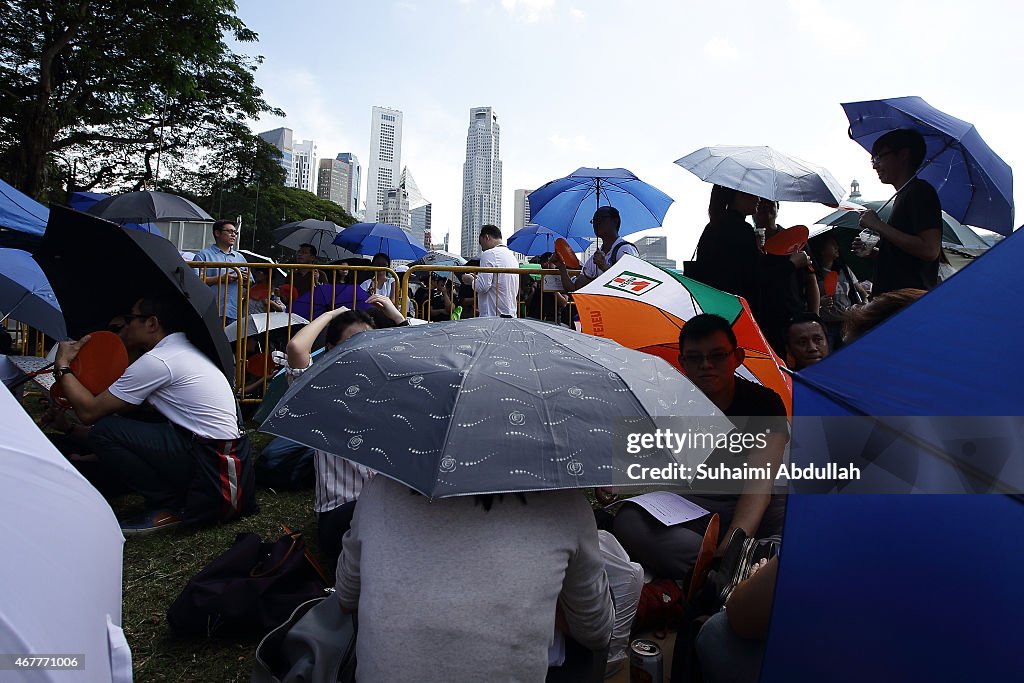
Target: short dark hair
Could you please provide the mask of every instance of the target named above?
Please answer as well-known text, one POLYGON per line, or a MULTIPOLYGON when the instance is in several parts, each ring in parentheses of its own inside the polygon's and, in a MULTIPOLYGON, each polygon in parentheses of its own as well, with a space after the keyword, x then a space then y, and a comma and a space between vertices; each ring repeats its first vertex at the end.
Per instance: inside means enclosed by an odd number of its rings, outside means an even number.
POLYGON ((366 312, 357 310, 349 310, 334 317, 329 324, 327 328, 325 338, 327 342, 333 345, 338 344, 345 330, 350 326, 354 324, 362 323, 374 329, 374 321, 366 312))
POLYGON ((592 221, 596 221, 599 217, 607 217, 613 222, 616 232, 621 228, 621 218, 618 210, 614 207, 610 205, 604 205, 597 208, 592 218, 592 221))
POLYGON ((487 236, 495 239, 502 240, 502 235, 500 229, 496 225, 490 224, 486 224, 481 227, 479 235, 481 237, 487 236))
POLYGON ((371 262, 372 265, 377 265, 375 264, 380 263, 390 268, 391 262, 390 256, 384 252, 378 252, 372 257, 371 262))
POLYGON ((375 329, 386 329, 398 326, 398 323, 391 319, 385 311, 381 308, 374 306, 374 307, 366 310, 365 312, 372 321, 372 327, 375 329))
POLYGON ((699 314, 686 321, 679 333, 678 345, 681 354, 687 339, 693 341, 707 338, 718 332, 724 333, 734 348, 739 345, 731 324, 724 318, 715 314, 699 314))
POLYGON ((315 257, 318 255, 318 251, 316 247, 311 244, 307 243, 303 243, 298 246, 297 252, 305 248, 310 250, 311 254, 315 257))
POLYGON ((790 328, 796 325, 812 323, 818 324, 824 334, 826 331, 825 326, 822 320, 817 314, 810 312, 800 312, 791 317, 786 324, 786 336, 788 340, 790 328))
POLYGON ((926 152, 926 143, 922 134, 914 129, 898 129, 887 132, 873 143, 871 150, 872 155, 876 155, 886 149, 894 152, 898 152, 904 149, 909 149, 912 169, 916 171, 924 160, 926 152))
POLYGON ((213 233, 219 232, 223 230, 225 226, 230 225, 237 228, 235 221, 226 219, 221 219, 214 222, 212 228, 213 233))
POLYGON ((157 318, 164 333, 168 335, 177 332, 184 331, 185 324, 179 304, 160 295, 145 295, 136 301, 140 315, 157 318))

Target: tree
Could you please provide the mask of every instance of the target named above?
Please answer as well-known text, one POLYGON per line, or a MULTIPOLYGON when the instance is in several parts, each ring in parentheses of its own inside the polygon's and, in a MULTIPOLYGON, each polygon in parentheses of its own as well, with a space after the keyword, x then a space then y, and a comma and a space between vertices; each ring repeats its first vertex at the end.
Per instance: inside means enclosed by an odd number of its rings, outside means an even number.
POLYGON ((157 165, 180 166, 196 153, 255 144, 246 122, 264 113, 284 115, 265 101, 253 74, 263 59, 235 53, 225 42, 225 35, 242 44, 258 40, 237 16, 234 0, 170 0, 144 3, 133 0, 0 0, 4 21, 0 23, 0 171, 14 185, 31 196, 40 197, 54 185, 54 175, 67 177, 79 190, 100 187, 141 188, 157 176, 157 165))

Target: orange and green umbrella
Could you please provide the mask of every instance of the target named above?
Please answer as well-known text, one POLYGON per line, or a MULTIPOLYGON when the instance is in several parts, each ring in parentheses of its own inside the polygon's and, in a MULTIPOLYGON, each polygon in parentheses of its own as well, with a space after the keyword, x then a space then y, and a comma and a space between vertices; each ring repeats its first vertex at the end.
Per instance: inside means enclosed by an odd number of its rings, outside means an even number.
POLYGON ((678 335, 688 319, 703 312, 716 314, 731 322, 739 346, 745 350, 746 360, 736 374, 777 391, 791 415, 792 383, 788 374, 779 368, 785 364, 772 350, 754 319, 745 300, 673 272, 658 267, 632 256, 623 256, 603 274, 573 294, 580 318, 581 331, 596 336, 612 339, 627 347, 660 356, 679 369, 678 335))

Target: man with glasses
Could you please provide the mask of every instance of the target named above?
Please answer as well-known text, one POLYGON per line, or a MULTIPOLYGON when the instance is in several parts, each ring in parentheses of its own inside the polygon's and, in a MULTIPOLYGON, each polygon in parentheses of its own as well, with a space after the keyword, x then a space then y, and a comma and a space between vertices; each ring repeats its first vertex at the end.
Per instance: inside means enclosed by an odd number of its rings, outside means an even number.
POLYGON ((140 354, 119 379, 96 397, 78 381, 70 366, 89 337, 59 345, 54 364, 56 381, 81 422, 68 430, 68 436, 87 442, 105 476, 144 496, 145 515, 139 519, 120 522, 123 534, 144 533, 172 527, 179 524, 194 470, 193 449, 196 442, 215 443, 226 452, 239 453, 248 448, 247 437, 239 432, 234 394, 223 372, 185 337, 177 310, 168 301, 148 296, 137 301, 128 313, 119 316, 124 326, 118 331, 130 354, 140 354), (165 422, 140 421, 121 415, 146 402, 165 418, 165 422))
MULTIPOLYGON (((755 445, 740 453, 731 453, 721 449, 711 454, 705 464, 712 469, 724 464, 734 468, 746 463, 751 468, 770 466, 774 473, 782 463, 789 432, 785 407, 780 397, 772 390, 736 376, 736 371, 746 358, 729 322, 715 314, 699 314, 686 322, 679 336, 679 361, 686 375, 732 422, 739 432, 753 435, 764 434, 764 446, 755 445)), ((631 557, 660 578, 683 580, 695 564, 708 517, 670 527, 664 525, 637 505, 624 505, 614 519, 614 533, 631 557)), ((784 498, 772 495, 773 481, 750 478, 742 481, 694 481, 682 496, 721 518, 720 550, 735 529, 742 529, 748 537, 762 537, 781 533, 784 511, 784 498)))
MULTIPOLYGON (((880 136, 872 146, 871 162, 881 183, 893 186, 896 192, 888 222, 883 222, 874 211, 867 211, 861 215, 860 226, 874 231, 880 235, 879 245, 870 251, 870 256, 876 257, 876 270, 872 290, 873 296, 904 288, 931 290, 938 283, 938 268, 941 251, 942 219, 940 201, 934 188, 926 181, 915 176, 926 155, 926 144, 922 135, 913 129, 897 129, 880 136)), ((853 250, 860 253, 864 246, 859 238, 854 241, 853 250)))
MULTIPOLYGON (((200 271, 205 282, 216 292, 219 312, 224 318, 225 326, 235 321, 239 317, 238 306, 238 287, 239 269, 233 268, 206 268, 200 271)), ((234 248, 239 232, 234 222, 226 220, 218 220, 213 225, 214 244, 195 254, 194 261, 247 263, 246 258, 234 248)), ((244 277, 248 277, 248 269, 240 269, 244 277)))
POLYGON ((597 278, 625 254, 640 257, 636 246, 618 237, 621 226, 621 217, 615 206, 599 206, 591 220, 595 236, 601 241, 599 247, 595 252, 584 264, 580 274, 572 278, 568 275, 565 265, 556 253, 553 258, 554 264, 558 269, 566 292, 576 291, 597 278))

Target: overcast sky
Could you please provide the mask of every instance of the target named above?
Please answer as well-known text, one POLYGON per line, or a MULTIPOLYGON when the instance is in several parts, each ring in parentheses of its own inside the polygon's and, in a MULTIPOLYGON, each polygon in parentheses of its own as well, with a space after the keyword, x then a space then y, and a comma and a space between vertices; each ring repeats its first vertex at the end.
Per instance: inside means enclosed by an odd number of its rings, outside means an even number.
MULTIPOLYGON (((450 230, 452 251, 460 247, 462 172, 470 107, 494 106, 500 126, 503 173, 502 228, 511 234, 514 189, 536 187, 583 166, 624 167, 676 199, 657 234, 669 235, 669 257, 688 259, 705 224, 709 186, 672 162, 700 147, 718 144, 766 145, 827 167, 845 187, 856 177, 866 199, 886 199, 892 190, 878 183, 865 152, 847 137, 842 102, 917 94, 947 113, 975 124, 986 141, 1013 167, 1024 155, 1020 77, 1024 69, 1019 33, 1024 10, 1017 3, 863 1, 843 3, 814 0, 709 2, 572 0, 416 0, 357 2, 239 0, 239 16, 261 39, 242 50, 266 57, 255 78, 270 102, 288 112, 286 119, 266 118, 252 125, 257 131, 287 125, 298 139, 316 139, 321 158, 354 151, 367 170, 372 105, 390 106, 404 112, 402 163, 409 167, 425 197, 433 202, 433 235, 436 243, 450 230)), ((812 223, 830 210, 814 205, 783 204, 779 219, 781 224, 812 223)))

